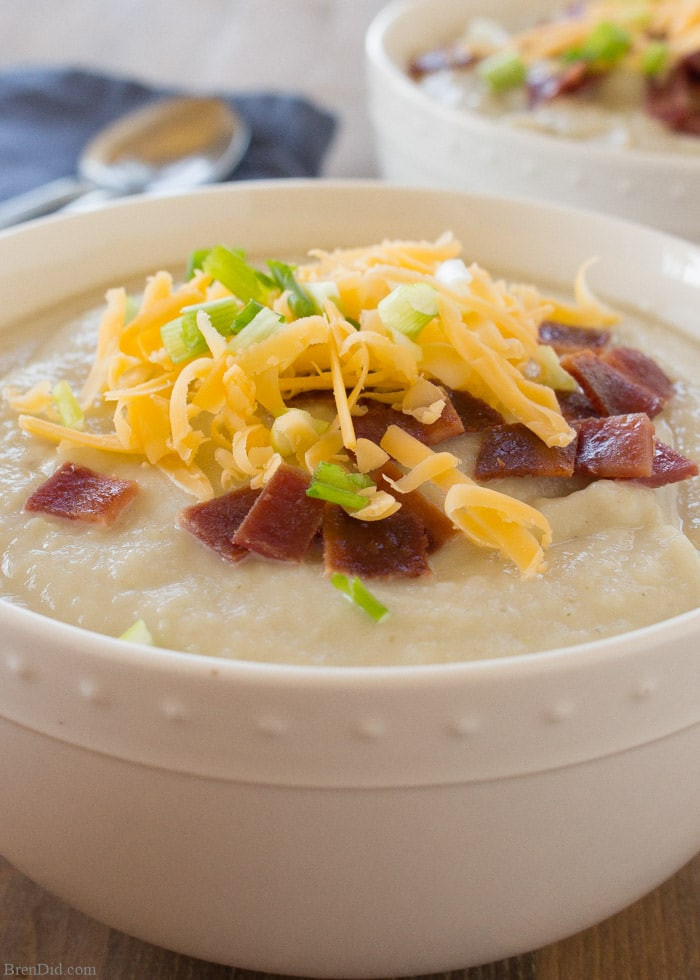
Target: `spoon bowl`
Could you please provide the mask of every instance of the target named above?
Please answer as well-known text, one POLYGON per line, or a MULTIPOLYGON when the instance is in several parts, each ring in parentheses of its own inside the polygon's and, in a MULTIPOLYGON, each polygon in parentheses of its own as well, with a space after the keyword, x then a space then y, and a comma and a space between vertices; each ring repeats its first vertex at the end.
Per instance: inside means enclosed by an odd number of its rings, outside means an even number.
POLYGON ((184 190, 223 179, 232 172, 247 150, 251 136, 248 124, 222 99, 202 97, 175 97, 156 100, 119 118, 100 131, 85 145, 77 163, 77 176, 58 179, 0 204, 0 229, 68 206, 79 207, 112 197, 144 192, 165 193, 184 190))
POLYGON ((119 193, 136 193, 148 190, 180 189, 221 180, 232 170, 247 148, 251 137, 248 128, 227 103, 215 98, 174 98, 153 103, 120 119, 98 134, 86 145, 78 164, 79 175, 96 186, 119 193))

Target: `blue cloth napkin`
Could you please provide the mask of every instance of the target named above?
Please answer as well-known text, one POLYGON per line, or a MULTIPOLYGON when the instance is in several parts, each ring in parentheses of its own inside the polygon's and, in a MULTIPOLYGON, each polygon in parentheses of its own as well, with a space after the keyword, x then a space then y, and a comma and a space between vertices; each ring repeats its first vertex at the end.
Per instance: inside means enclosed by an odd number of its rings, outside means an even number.
MULTIPOLYGON (((139 108, 156 98, 183 93, 169 89, 151 88, 137 81, 71 68, 19 68, 0 73, 0 201, 57 178, 74 175, 78 157, 83 146, 102 126, 129 110, 139 108)), ((324 156, 335 133, 336 120, 330 112, 297 95, 274 93, 222 95, 249 123, 253 135, 244 158, 231 175, 230 180, 319 176, 324 156)))

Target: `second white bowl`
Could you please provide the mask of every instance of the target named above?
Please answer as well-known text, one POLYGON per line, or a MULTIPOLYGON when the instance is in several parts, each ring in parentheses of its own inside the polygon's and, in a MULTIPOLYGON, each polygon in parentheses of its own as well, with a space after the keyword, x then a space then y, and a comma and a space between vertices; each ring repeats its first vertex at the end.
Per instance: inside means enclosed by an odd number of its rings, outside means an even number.
MULTIPOLYGON (((522 6, 515 0, 400 0, 385 8, 370 25, 366 40, 366 53, 369 109, 381 174, 392 181, 511 196, 526 196, 541 200, 591 208, 610 214, 629 218, 696 241, 700 240, 700 157, 592 145, 515 128, 439 103, 409 78, 406 69, 412 56, 460 36, 471 17, 482 15, 506 22, 522 6)), ((532 18, 552 10, 552 0, 536 0, 528 5, 532 18)))

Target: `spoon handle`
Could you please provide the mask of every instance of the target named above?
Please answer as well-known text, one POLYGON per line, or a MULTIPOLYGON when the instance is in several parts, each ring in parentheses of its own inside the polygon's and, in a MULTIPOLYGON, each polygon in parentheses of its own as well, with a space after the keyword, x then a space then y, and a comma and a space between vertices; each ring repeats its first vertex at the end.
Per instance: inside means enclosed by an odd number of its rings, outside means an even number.
POLYGON ((26 220, 50 213, 64 206, 92 189, 92 184, 75 178, 68 177, 55 180, 0 203, 0 229, 9 227, 26 220))

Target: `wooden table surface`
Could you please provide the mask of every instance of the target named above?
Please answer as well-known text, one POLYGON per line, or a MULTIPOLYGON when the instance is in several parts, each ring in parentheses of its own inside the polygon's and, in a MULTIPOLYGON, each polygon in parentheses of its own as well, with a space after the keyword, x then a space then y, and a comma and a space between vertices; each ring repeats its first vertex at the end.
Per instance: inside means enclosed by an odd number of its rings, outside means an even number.
MULTIPOLYGON (((22 4, 0 3, 0 68, 29 63, 70 63, 121 73, 157 84, 189 84, 192 88, 229 91, 280 89, 302 92, 338 114, 339 130, 325 166, 325 177, 375 177, 371 133, 365 110, 362 41, 368 23, 386 0, 198 0, 194 3, 177 0, 61 0, 58 18, 56 0, 23 0, 22 4)), ((545 949, 500 963, 452 973, 450 977, 472 980, 700 980, 700 856, 657 891, 601 925, 545 949)), ((84 917, 25 878, 0 858, 0 976, 22 975, 9 967, 53 966, 53 975, 68 975, 70 967, 89 967, 81 973, 109 980, 256 978, 257 974, 187 958, 144 944, 84 917)))
MULTIPOLYGON (((654 892, 608 920, 573 937, 540 950, 497 963, 436 975, 453 980, 700 980, 700 855, 654 892)), ((272 976, 214 964, 176 954, 136 940, 85 917, 47 893, 0 859, 0 976, 21 975, 8 969, 46 965, 43 976, 68 975, 69 967, 83 967, 82 975, 107 980, 252 980, 272 976)))

